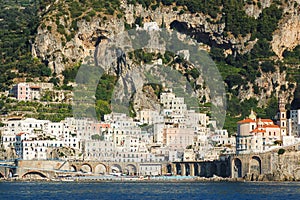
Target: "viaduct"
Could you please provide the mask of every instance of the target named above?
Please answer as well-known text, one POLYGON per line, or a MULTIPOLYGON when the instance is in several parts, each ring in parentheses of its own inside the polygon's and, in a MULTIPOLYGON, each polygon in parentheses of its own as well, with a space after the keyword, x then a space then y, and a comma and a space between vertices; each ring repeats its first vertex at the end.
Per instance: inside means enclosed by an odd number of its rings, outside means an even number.
MULTIPOLYGON (((197 161, 181 162, 161 163, 161 175, 170 174, 174 175, 189 176, 211 177, 215 176, 233 178, 242 178, 249 174, 258 174, 256 175, 266 174, 274 171, 276 167, 276 162, 278 162, 278 149, 269 152, 254 154, 228 155, 223 157, 219 160, 211 161, 197 161)), ((72 161, 50 160, 46 161, 36 160, 25 161, 27 160, 18 160, 9 163, 7 162, 0 162, 0 178, 9 178, 13 177, 26 178, 53 178, 64 175, 75 175, 80 173, 78 172, 95 175, 108 174, 114 172, 121 172, 130 175, 140 175, 140 163, 124 163, 110 162, 88 161, 72 161)), ((285 147, 285 151, 300 152, 300 144, 285 147)), ((294 162, 300 164, 300 160, 299 156, 295 154, 294 157, 294 162)), ((293 170, 298 170, 300 175, 300 166, 294 168, 293 170)))

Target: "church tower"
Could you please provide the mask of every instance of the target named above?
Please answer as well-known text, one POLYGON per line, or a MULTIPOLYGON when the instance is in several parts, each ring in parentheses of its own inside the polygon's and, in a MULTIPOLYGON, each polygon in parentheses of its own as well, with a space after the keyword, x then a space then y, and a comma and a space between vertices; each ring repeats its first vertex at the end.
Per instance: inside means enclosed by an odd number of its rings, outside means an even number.
POLYGON ((283 98, 281 98, 283 97, 279 98, 279 102, 278 104, 279 110, 278 114, 279 116, 278 115, 280 130, 281 136, 286 136, 287 134, 287 119, 285 106, 285 102, 283 98))

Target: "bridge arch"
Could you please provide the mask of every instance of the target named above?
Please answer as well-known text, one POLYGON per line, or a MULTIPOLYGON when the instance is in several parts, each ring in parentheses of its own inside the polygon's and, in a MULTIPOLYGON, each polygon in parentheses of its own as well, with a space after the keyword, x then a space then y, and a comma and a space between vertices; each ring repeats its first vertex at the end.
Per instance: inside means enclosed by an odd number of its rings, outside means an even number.
POLYGON ((123 172, 122 171, 122 167, 118 164, 114 164, 109 168, 111 169, 110 172, 117 173, 123 172))
POLYGON ((217 175, 217 165, 214 163, 210 163, 210 170, 209 177, 214 177, 212 176, 217 175))
POLYGON ((258 156, 252 156, 249 162, 249 173, 256 174, 261 174, 261 158, 258 156))
POLYGON ((199 165, 196 163, 194 163, 194 175, 196 176, 200 176, 199 169, 199 165))
POLYGON ((5 177, 0 171, 0 179, 5 178, 5 177))
POLYGON ((232 177, 235 178, 241 178, 242 176, 242 163, 240 159, 238 158, 234 158, 232 162, 232 177))
POLYGON ((70 167, 70 171, 75 172, 77 172, 78 171, 76 166, 75 165, 71 165, 70 167))
POLYGON ((87 173, 91 173, 92 171, 92 166, 88 163, 83 163, 80 168, 80 171, 87 173))
POLYGON ((204 163, 203 162, 200 166, 200 176, 203 177, 207 177, 207 175, 206 164, 204 163))
POLYGON ((226 171, 226 166, 223 162, 220 166, 220 176, 222 177, 226 177, 227 173, 226 174, 227 169, 226 171))
POLYGON ((137 170, 135 165, 131 164, 129 164, 125 167, 125 171, 127 175, 136 175, 137 174, 137 170))
POLYGON ((167 170, 166 169, 167 174, 171 174, 172 172, 172 165, 171 164, 167 164, 166 168, 167 170))
POLYGON ((185 174, 183 175, 187 176, 191 175, 191 171, 189 163, 185 163, 184 165, 185 169, 185 174))
POLYGON ((42 178, 48 178, 45 174, 39 171, 29 171, 27 172, 22 175, 22 178, 31 178, 35 179, 42 178))
POLYGON ((180 163, 176 163, 176 175, 181 175, 182 170, 181 167, 180 163))
POLYGON ((8 178, 12 178, 14 175, 15 174, 13 169, 10 168, 8 174, 8 178))
POLYGON ((96 164, 94 172, 98 174, 105 174, 107 171, 107 166, 101 163, 97 165, 96 164))

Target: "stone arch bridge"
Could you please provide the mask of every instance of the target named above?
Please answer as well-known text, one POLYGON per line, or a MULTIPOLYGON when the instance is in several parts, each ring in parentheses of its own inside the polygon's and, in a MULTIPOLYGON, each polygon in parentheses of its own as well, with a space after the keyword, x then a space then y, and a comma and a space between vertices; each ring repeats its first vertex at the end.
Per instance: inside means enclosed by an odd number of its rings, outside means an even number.
POLYGON ((69 170, 75 172, 80 172, 98 174, 119 173, 127 174, 128 175, 138 175, 139 169, 139 164, 134 162, 128 162, 124 163, 116 162, 110 162, 90 161, 70 161, 68 162, 69 166, 69 170))
MULTIPOLYGON (((55 161, 47 160, 49 161, 33 160, 20 160, 16 162, 15 166, 11 166, 3 168, 2 169, 0 165, 0 177, 2 173, 2 178, 7 178, 15 176, 22 178, 34 179, 37 178, 54 178, 63 175, 75 175, 79 172, 84 174, 103 175, 103 174, 118 173, 130 175, 141 175, 140 166, 141 163, 127 162, 125 163, 113 162, 85 161, 55 161)), ((163 175, 167 174, 187 176, 194 176, 211 177, 215 175, 219 176, 226 177, 230 176, 230 169, 228 166, 228 160, 224 161, 206 161, 188 162, 156 163, 161 166, 159 174, 163 175)), ((143 165, 147 164, 147 163, 143 163, 143 165)), ((154 163, 148 163, 149 165, 154 163)))
POLYGON ((200 161, 180 162, 174 162, 169 164, 165 164, 164 167, 164 171, 168 174, 186 176, 190 176, 211 177, 215 176, 226 177, 230 177, 230 173, 231 171, 229 166, 229 162, 228 158, 223 160, 213 161, 200 161))
MULTIPOLYGON (((300 144, 284 148, 287 152, 283 155, 278 155, 278 149, 264 153, 252 154, 244 154, 227 156, 215 161, 197 161, 183 162, 155 163, 161 166, 160 173, 162 175, 167 174, 189 176, 211 177, 215 176, 237 178, 242 178, 250 174, 254 174, 259 175, 272 173, 279 169, 287 172, 300 179, 300 144)), ((63 175, 74 175, 78 173, 99 175, 113 173, 120 173, 130 175, 140 175, 140 164, 144 165, 148 163, 138 163, 130 162, 126 163, 112 162, 88 161, 79 161, 43 160, 19 160, 13 163, 0 163, 0 178, 8 178, 12 177, 27 178, 54 178, 63 175)))
POLYGON ((231 178, 243 178, 248 175, 252 176, 255 175, 259 176, 260 175, 272 174, 279 171, 288 173, 292 175, 300 178, 300 144, 291 145, 287 147, 274 149, 274 150, 262 153, 240 154, 231 156, 229 165, 231 172, 231 178), (278 152, 279 149, 284 149, 285 153, 283 155, 279 155, 278 152), (294 174, 298 172, 299 174, 294 174))

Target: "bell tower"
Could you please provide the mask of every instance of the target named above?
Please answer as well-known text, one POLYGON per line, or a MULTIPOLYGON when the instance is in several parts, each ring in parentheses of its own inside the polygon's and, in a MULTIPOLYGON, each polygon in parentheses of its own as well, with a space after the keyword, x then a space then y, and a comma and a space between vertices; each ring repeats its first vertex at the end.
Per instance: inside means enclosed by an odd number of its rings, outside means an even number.
POLYGON ((279 110, 278 115, 279 113, 278 120, 279 118, 279 123, 281 136, 286 136, 287 134, 287 119, 285 105, 285 100, 281 97, 280 96, 278 104, 279 110))

